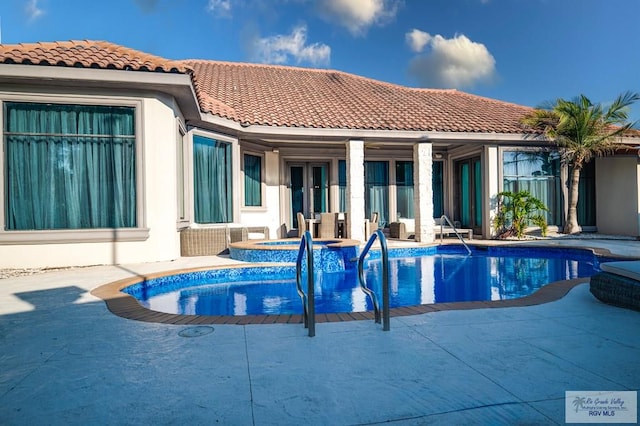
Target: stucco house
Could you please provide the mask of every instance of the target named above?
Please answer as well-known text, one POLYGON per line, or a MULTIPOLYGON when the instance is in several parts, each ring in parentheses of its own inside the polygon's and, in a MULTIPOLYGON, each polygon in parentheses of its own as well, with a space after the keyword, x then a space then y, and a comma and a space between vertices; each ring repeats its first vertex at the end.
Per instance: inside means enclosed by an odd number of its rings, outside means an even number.
MULTIPOLYGON (((267 227, 270 239, 296 235, 298 211, 308 217, 321 212, 347 212, 348 237, 364 241, 366 219, 375 211, 383 227, 402 218, 414 219, 416 241, 434 241, 434 219, 444 214, 473 231, 476 238, 490 238, 498 191, 528 189, 549 206, 549 225, 561 226, 564 219, 567 173, 549 144, 524 130, 518 122, 531 108, 456 91, 409 88, 332 70, 198 60, 169 60, 103 41, 67 41, 0 46, 0 88, 2 147, 0 170, 0 268, 134 263, 171 260, 181 256, 181 235, 188 229, 267 227)), ((583 171, 580 221, 586 230, 640 236, 640 175, 637 150, 640 138, 625 139, 633 150, 597 160, 583 171)))

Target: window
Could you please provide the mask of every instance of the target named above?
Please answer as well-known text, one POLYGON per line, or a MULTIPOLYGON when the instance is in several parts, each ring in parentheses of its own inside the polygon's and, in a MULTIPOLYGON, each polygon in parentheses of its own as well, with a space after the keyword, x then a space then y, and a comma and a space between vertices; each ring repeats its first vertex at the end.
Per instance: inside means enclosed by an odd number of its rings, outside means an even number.
POLYGON ((413 171, 413 161, 396 161, 396 168, 397 208, 398 218, 414 218, 414 194, 413 171))
POLYGON ((379 223, 380 227, 385 227, 388 222, 388 215, 389 205, 388 198, 389 166, 387 161, 365 161, 365 211, 366 217, 370 217, 373 212, 379 213, 379 223))
POLYGON ((4 102, 5 183, 5 230, 49 230, 136 227, 136 162, 135 107, 4 102))
POLYGON ((557 152, 509 151, 504 151, 503 156, 503 190, 514 192, 525 190, 548 206, 547 221, 550 225, 561 225, 562 219, 562 210, 560 179, 560 160, 557 152))
POLYGON ((224 223, 233 221, 232 203, 233 201, 232 182, 231 144, 194 134, 193 139, 194 185, 194 211, 196 223, 224 223))
POLYGON ((256 155, 244 154, 244 182, 245 202, 245 206, 262 206, 262 193, 261 188, 262 166, 262 158, 256 155))

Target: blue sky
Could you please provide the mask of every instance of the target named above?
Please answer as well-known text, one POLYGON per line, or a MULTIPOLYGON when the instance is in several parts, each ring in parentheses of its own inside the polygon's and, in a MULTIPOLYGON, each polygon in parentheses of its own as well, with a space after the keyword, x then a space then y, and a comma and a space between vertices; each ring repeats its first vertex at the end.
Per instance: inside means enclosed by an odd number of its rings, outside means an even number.
MULTIPOLYGON (((582 93, 595 102, 607 103, 626 90, 640 92, 640 1, 636 0, 108 0, 3 0, 0 4, 1 40, 4 44, 79 39, 105 40, 171 59, 209 59, 229 61, 256 62, 335 69, 393 83, 415 87, 454 88, 483 96, 535 107, 558 98, 572 98, 582 93)), ((640 103, 632 108, 631 119, 640 120, 640 103)))

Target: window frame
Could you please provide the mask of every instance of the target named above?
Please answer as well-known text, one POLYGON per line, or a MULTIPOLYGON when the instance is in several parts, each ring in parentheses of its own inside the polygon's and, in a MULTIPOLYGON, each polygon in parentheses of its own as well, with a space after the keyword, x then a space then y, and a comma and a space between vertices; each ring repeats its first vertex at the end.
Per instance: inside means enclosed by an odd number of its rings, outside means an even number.
POLYGON ((125 97, 116 99, 107 97, 72 95, 52 95, 16 94, 0 94, 0 107, 3 111, 0 115, 0 175, 3 183, 0 187, 0 245, 96 242, 116 242, 143 241, 149 239, 149 230, 146 223, 144 172, 144 144, 142 135, 143 123, 143 101, 137 98, 125 97), (65 229, 45 230, 6 230, 6 195, 5 191, 6 169, 5 136, 4 131, 5 121, 4 102, 50 104, 64 104, 82 106, 107 106, 132 107, 134 111, 135 154, 136 190, 136 227, 122 228, 65 229))
POLYGON ((176 118, 176 175, 177 179, 176 186, 176 205, 177 229, 179 230, 188 227, 190 220, 190 207, 189 177, 191 170, 189 159, 189 146, 186 127, 181 119, 176 118))

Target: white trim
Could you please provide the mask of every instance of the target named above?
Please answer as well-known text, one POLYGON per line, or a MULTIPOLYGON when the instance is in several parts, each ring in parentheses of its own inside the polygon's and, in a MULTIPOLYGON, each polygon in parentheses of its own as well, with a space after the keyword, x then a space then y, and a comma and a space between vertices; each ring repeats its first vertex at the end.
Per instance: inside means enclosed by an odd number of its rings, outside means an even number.
POLYGON ((189 185, 189 178, 192 168, 190 162, 188 161, 189 157, 188 140, 186 127, 181 119, 176 117, 176 158, 178 162, 176 165, 177 169, 176 178, 177 178, 176 187, 177 197, 176 204, 177 229, 182 229, 189 226, 190 222, 190 201, 188 185, 189 185), (178 164, 181 159, 183 164, 178 164), (181 218, 181 209, 183 214, 181 218), (178 196, 182 193, 182 197, 178 196), (182 200, 182 206, 180 205, 182 200))
POLYGON ((112 229, 92 229, 58 230, 18 231, 8 231, 0 232, 0 245, 18 245, 49 244, 74 243, 92 243, 146 241, 149 237, 149 228, 114 228, 112 229))

